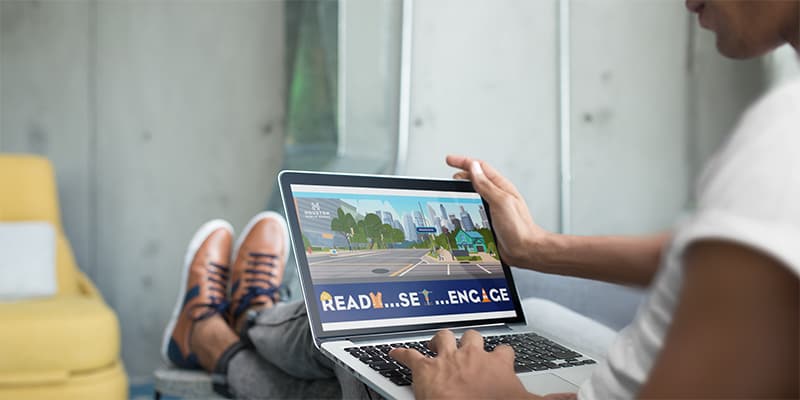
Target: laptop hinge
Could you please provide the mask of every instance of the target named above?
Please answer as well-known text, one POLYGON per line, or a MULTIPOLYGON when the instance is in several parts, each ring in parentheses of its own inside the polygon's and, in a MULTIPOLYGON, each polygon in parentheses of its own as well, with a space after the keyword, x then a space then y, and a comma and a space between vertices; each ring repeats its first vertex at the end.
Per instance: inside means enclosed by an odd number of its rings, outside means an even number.
MULTIPOLYGON (((410 336, 425 335, 433 336, 435 333, 444 328, 435 328, 430 329, 411 331, 407 331, 392 333, 381 333, 350 336, 328 337, 321 340, 323 341, 346 340, 355 342, 358 341, 381 340, 386 340, 396 338, 406 338, 410 336)), ((461 333, 470 329, 484 329, 491 328, 492 330, 505 331, 512 331, 508 324, 502 323, 495 324, 489 324, 465 326, 448 328, 456 333, 461 333)))

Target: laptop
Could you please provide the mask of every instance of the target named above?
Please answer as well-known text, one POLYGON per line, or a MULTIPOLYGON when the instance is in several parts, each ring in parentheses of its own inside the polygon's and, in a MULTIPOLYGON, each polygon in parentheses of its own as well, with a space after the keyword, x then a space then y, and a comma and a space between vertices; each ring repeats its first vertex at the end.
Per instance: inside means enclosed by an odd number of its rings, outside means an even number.
POLYGON ((436 356, 427 346, 428 340, 440 329, 449 328, 459 337, 466 329, 477 329, 484 337, 487 352, 502 344, 511 344, 515 351, 515 370, 528 391, 540 394, 574 391, 593 371, 597 358, 536 330, 535 320, 527 324, 511 271, 498 252, 488 206, 468 181, 386 176, 284 171, 279 174, 279 183, 314 343, 324 355, 344 367, 385 398, 413 399, 411 371, 390 358, 387 352, 396 347, 414 348, 428 356, 436 356))

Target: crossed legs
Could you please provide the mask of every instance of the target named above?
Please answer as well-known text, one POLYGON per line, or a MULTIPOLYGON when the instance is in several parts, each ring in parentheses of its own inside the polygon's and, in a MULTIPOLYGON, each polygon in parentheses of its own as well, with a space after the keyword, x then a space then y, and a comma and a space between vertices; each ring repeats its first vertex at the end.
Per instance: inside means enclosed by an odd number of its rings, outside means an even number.
POLYGON ((288 235, 284 220, 278 214, 267 212, 253 217, 233 247, 233 229, 227 222, 219 220, 210 221, 200 228, 190 243, 186 255, 178 300, 171 320, 165 332, 162 354, 169 363, 182 368, 203 369, 212 373, 217 391, 230 397, 247 398, 337 398, 343 394, 337 376, 342 382, 347 397, 362 397, 362 387, 347 372, 335 370, 332 363, 317 351, 312 341, 303 302, 279 303, 279 291, 289 250, 288 235))

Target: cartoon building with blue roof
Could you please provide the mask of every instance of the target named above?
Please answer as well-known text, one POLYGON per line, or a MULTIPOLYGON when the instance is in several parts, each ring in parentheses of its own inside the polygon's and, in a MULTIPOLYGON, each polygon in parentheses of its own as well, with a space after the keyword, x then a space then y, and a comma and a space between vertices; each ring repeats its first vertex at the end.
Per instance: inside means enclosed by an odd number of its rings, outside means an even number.
POLYGON ((463 231, 459 231, 455 238, 456 244, 459 249, 464 249, 471 253, 481 252, 485 252, 487 248, 486 243, 483 237, 479 232, 475 231, 465 231, 461 230, 463 231))

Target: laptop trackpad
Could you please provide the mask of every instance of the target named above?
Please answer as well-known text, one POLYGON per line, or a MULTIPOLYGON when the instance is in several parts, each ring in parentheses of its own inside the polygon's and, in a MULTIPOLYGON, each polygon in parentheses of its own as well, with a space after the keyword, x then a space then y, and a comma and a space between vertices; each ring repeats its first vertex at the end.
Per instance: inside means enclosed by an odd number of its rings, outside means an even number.
POLYGON ((553 374, 547 373, 549 374, 534 375, 524 374, 519 376, 528 391, 538 395, 544 395, 552 393, 573 392, 577 392, 578 387, 575 385, 553 374))

